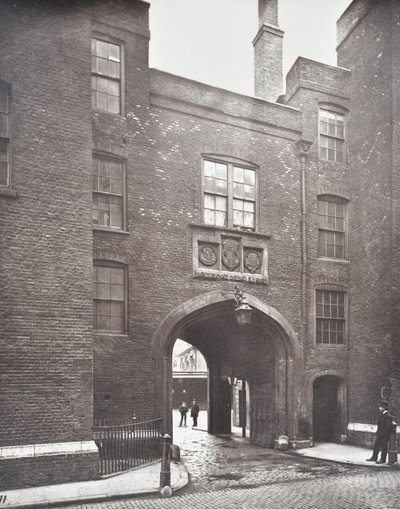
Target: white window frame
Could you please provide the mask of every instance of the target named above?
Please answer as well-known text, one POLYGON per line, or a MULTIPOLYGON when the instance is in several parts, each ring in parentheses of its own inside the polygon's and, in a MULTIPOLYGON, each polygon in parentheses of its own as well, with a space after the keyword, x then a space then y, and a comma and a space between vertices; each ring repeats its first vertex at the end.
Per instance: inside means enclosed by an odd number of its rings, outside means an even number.
POLYGON ((259 204, 258 189, 258 167, 255 165, 245 161, 236 158, 203 154, 202 159, 201 185, 202 193, 202 200, 201 204, 202 218, 202 223, 219 228, 234 229, 240 231, 258 231, 259 204), (226 224, 222 226, 215 224, 207 223, 205 219, 205 195, 208 194, 205 188, 205 161, 227 165, 227 194, 225 195, 227 199, 226 220, 226 224), (234 191, 233 186, 233 170, 235 166, 247 170, 252 170, 255 174, 255 196, 254 200, 241 200, 255 203, 254 204, 254 227, 249 227, 234 225, 233 201, 235 199, 233 195, 234 191))
MULTIPOLYGON (((339 196, 331 195, 319 195, 317 198, 317 206, 318 208, 317 213, 318 217, 317 220, 318 224, 317 253, 318 258, 339 261, 347 261, 348 253, 348 200, 345 199, 339 196), (322 227, 320 226, 319 221, 320 214, 319 211, 319 206, 320 202, 330 203, 334 203, 336 205, 342 205, 344 210, 343 219, 344 226, 342 230, 334 228, 329 228, 328 226, 322 227), (334 257, 326 256, 320 253, 320 236, 322 232, 327 232, 338 233, 343 234, 344 241, 343 250, 343 257, 339 257, 333 256, 334 257)), ((335 218, 338 216, 334 216, 335 218)))
POLYGON ((328 286, 324 286, 316 288, 314 293, 315 303, 315 345, 318 347, 343 347, 347 345, 348 339, 348 293, 347 289, 328 286), (320 315, 317 312, 317 296, 318 292, 333 293, 338 294, 342 294, 344 302, 343 305, 344 317, 340 317, 326 316, 324 314, 320 315), (339 321, 343 323, 343 343, 333 342, 325 342, 319 341, 317 336, 318 330, 318 320, 326 320, 330 323, 330 322, 334 323, 339 321))
MULTIPOLYGON (((100 160, 117 163, 121 165, 122 175, 122 195, 114 194, 110 192, 101 191, 92 184, 93 206, 94 209, 94 195, 121 196, 122 200, 122 227, 115 227, 111 225, 92 224, 94 229, 98 229, 110 231, 123 232, 127 232, 127 196, 126 169, 126 162, 124 159, 114 155, 106 153, 94 152, 92 158, 93 156, 93 162, 100 160)), ((95 177, 92 171, 92 179, 95 177)))
MULTIPOLYGON (((129 294, 128 287, 128 267, 123 264, 107 260, 94 260, 93 267, 93 326, 95 334, 106 335, 113 335, 115 336, 128 334, 128 298, 129 294), (124 315, 123 319, 124 325, 124 331, 116 330, 109 329, 97 329, 96 324, 96 317, 99 316, 95 311, 97 301, 106 301, 111 303, 113 300, 120 301, 117 299, 102 299, 97 296, 97 292, 96 281, 94 276, 95 268, 97 267, 123 270, 124 274, 124 298, 123 303, 124 315)), ((110 285, 112 282, 110 279, 110 285)))
POLYGON ((98 34, 92 34, 91 43, 91 78, 102 78, 114 82, 118 82, 119 86, 119 112, 110 111, 109 109, 100 108, 96 105, 94 105, 93 96, 95 90, 92 83, 91 87, 92 91, 92 110, 113 115, 124 115, 125 106, 124 91, 125 73, 124 64, 125 60, 124 53, 124 46, 122 42, 103 34, 98 34), (119 79, 108 75, 93 71, 92 64, 92 59, 96 57, 93 51, 93 41, 98 41, 114 45, 119 47, 120 55, 120 59, 119 63, 120 67, 120 74, 119 79))
POLYGON ((346 111, 337 106, 320 104, 318 112, 318 140, 319 160, 325 162, 342 164, 346 162, 346 111), (322 119, 321 114, 323 112, 333 115, 343 117, 343 136, 339 136, 338 134, 331 134, 323 132, 321 128, 322 119), (329 140, 333 140, 335 145, 339 142, 342 144, 343 150, 339 150, 335 147, 333 148, 322 147, 321 139, 329 140), (324 158, 321 154, 322 150, 333 150, 334 155, 334 159, 329 159, 328 155, 324 158), (338 153, 342 153, 342 161, 338 160, 338 153))

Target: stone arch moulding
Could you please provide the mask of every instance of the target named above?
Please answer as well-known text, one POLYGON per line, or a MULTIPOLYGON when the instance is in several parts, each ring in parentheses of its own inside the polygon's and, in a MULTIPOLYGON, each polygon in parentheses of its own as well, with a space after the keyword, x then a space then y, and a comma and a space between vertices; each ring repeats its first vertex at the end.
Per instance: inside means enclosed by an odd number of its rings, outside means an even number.
MULTIPOLYGON (((155 379, 158 407, 161 411, 161 415, 163 419, 163 433, 172 433, 172 411, 171 388, 172 368, 171 355, 174 342, 187 323, 206 308, 227 301, 234 301, 234 293, 233 289, 229 291, 223 290, 217 290, 204 294, 199 295, 183 303, 171 311, 162 321, 153 337, 151 354, 155 362, 155 379)), ((302 347, 294 330, 289 321, 274 308, 266 303, 246 292, 246 298, 249 305, 254 309, 272 319, 279 331, 280 351, 279 364, 285 364, 285 376, 288 422, 288 432, 293 435, 294 429, 295 415, 297 411, 296 404, 297 398, 295 391, 302 385, 303 367, 303 360, 302 347)))

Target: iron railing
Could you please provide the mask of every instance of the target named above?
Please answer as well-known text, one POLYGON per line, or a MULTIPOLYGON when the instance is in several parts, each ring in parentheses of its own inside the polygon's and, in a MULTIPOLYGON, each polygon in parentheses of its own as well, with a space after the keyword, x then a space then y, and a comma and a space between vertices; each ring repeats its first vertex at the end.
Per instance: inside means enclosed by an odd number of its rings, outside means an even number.
POLYGON ((161 418, 146 419, 140 419, 135 417, 131 418, 118 418, 95 419, 93 429, 95 442, 99 450, 100 458, 100 471, 101 475, 107 475, 127 470, 134 467, 160 459, 162 451, 161 418))

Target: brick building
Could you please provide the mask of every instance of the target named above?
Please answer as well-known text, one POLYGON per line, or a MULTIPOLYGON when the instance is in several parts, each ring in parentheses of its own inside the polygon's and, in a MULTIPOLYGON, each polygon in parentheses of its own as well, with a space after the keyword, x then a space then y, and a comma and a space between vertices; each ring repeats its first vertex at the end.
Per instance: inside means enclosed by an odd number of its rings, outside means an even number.
POLYGON ((149 3, 138 0, 106 0, 65 2, 2 0, 0 23, 0 206, 1 244, 0 361, 1 365, 0 470, 2 488, 98 477, 98 453, 91 436, 93 417, 162 413, 165 431, 172 433, 172 348, 179 337, 202 352, 208 365, 208 416, 210 433, 229 432, 232 387, 228 382, 233 376, 245 382, 250 441, 270 447, 278 435, 287 434, 293 447, 312 445, 313 439, 368 443, 382 392, 399 409, 400 352, 399 345, 399 197, 399 102, 395 92, 399 79, 400 5, 393 0, 354 0, 338 22, 338 68, 299 57, 286 77, 286 95, 282 95, 282 32, 278 25, 277 0, 259 0, 259 30, 255 37, 255 97, 249 97, 148 68, 149 3), (240 327, 235 319, 234 290, 238 283, 252 309, 251 324, 240 327))

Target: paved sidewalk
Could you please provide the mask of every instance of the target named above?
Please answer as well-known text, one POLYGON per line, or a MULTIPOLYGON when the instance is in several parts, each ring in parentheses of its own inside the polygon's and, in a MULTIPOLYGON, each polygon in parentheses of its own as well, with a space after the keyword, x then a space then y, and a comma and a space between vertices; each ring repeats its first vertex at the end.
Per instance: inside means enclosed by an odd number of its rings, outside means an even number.
MULTIPOLYGON (((149 465, 131 470, 127 472, 104 479, 92 481, 45 486, 15 490, 0 491, 4 501, 1 505, 2 508, 27 508, 57 504, 80 503, 88 501, 97 501, 121 497, 155 494, 159 493, 159 485, 161 465, 159 461, 149 465)), ((305 449, 291 450, 285 454, 306 457, 322 460, 368 467, 372 469, 386 469, 399 468, 399 464, 393 465, 378 465, 373 462, 366 462, 366 458, 371 455, 371 450, 347 445, 328 443, 317 443, 314 447, 305 449)), ((171 462, 171 486, 174 492, 187 485, 189 481, 188 471, 180 462, 171 462)), ((248 440, 241 438, 241 428, 234 428, 232 438, 236 441, 238 446, 248 444, 248 440)), ((178 429, 184 435, 207 431, 201 426, 192 432, 190 427, 178 429)), ((197 443, 192 443, 193 447, 197 443)))
MULTIPOLYGON (((141 495, 159 493, 161 462, 159 461, 146 466, 135 468, 124 473, 100 480, 44 486, 16 490, 0 491, 5 502, 1 504, 1 508, 29 508, 37 506, 45 506, 56 504, 110 499, 119 497, 141 495)), ((179 462, 171 462, 171 486, 174 491, 184 487, 188 482, 188 472, 179 462)))
POLYGON ((399 463, 392 465, 386 464, 377 464, 374 462, 368 462, 365 460, 371 456, 373 450, 343 444, 327 443, 316 443, 314 447, 296 450, 291 450, 287 452, 290 454, 299 455, 312 458, 325 460, 348 464, 358 465, 379 468, 399 468, 399 463))

